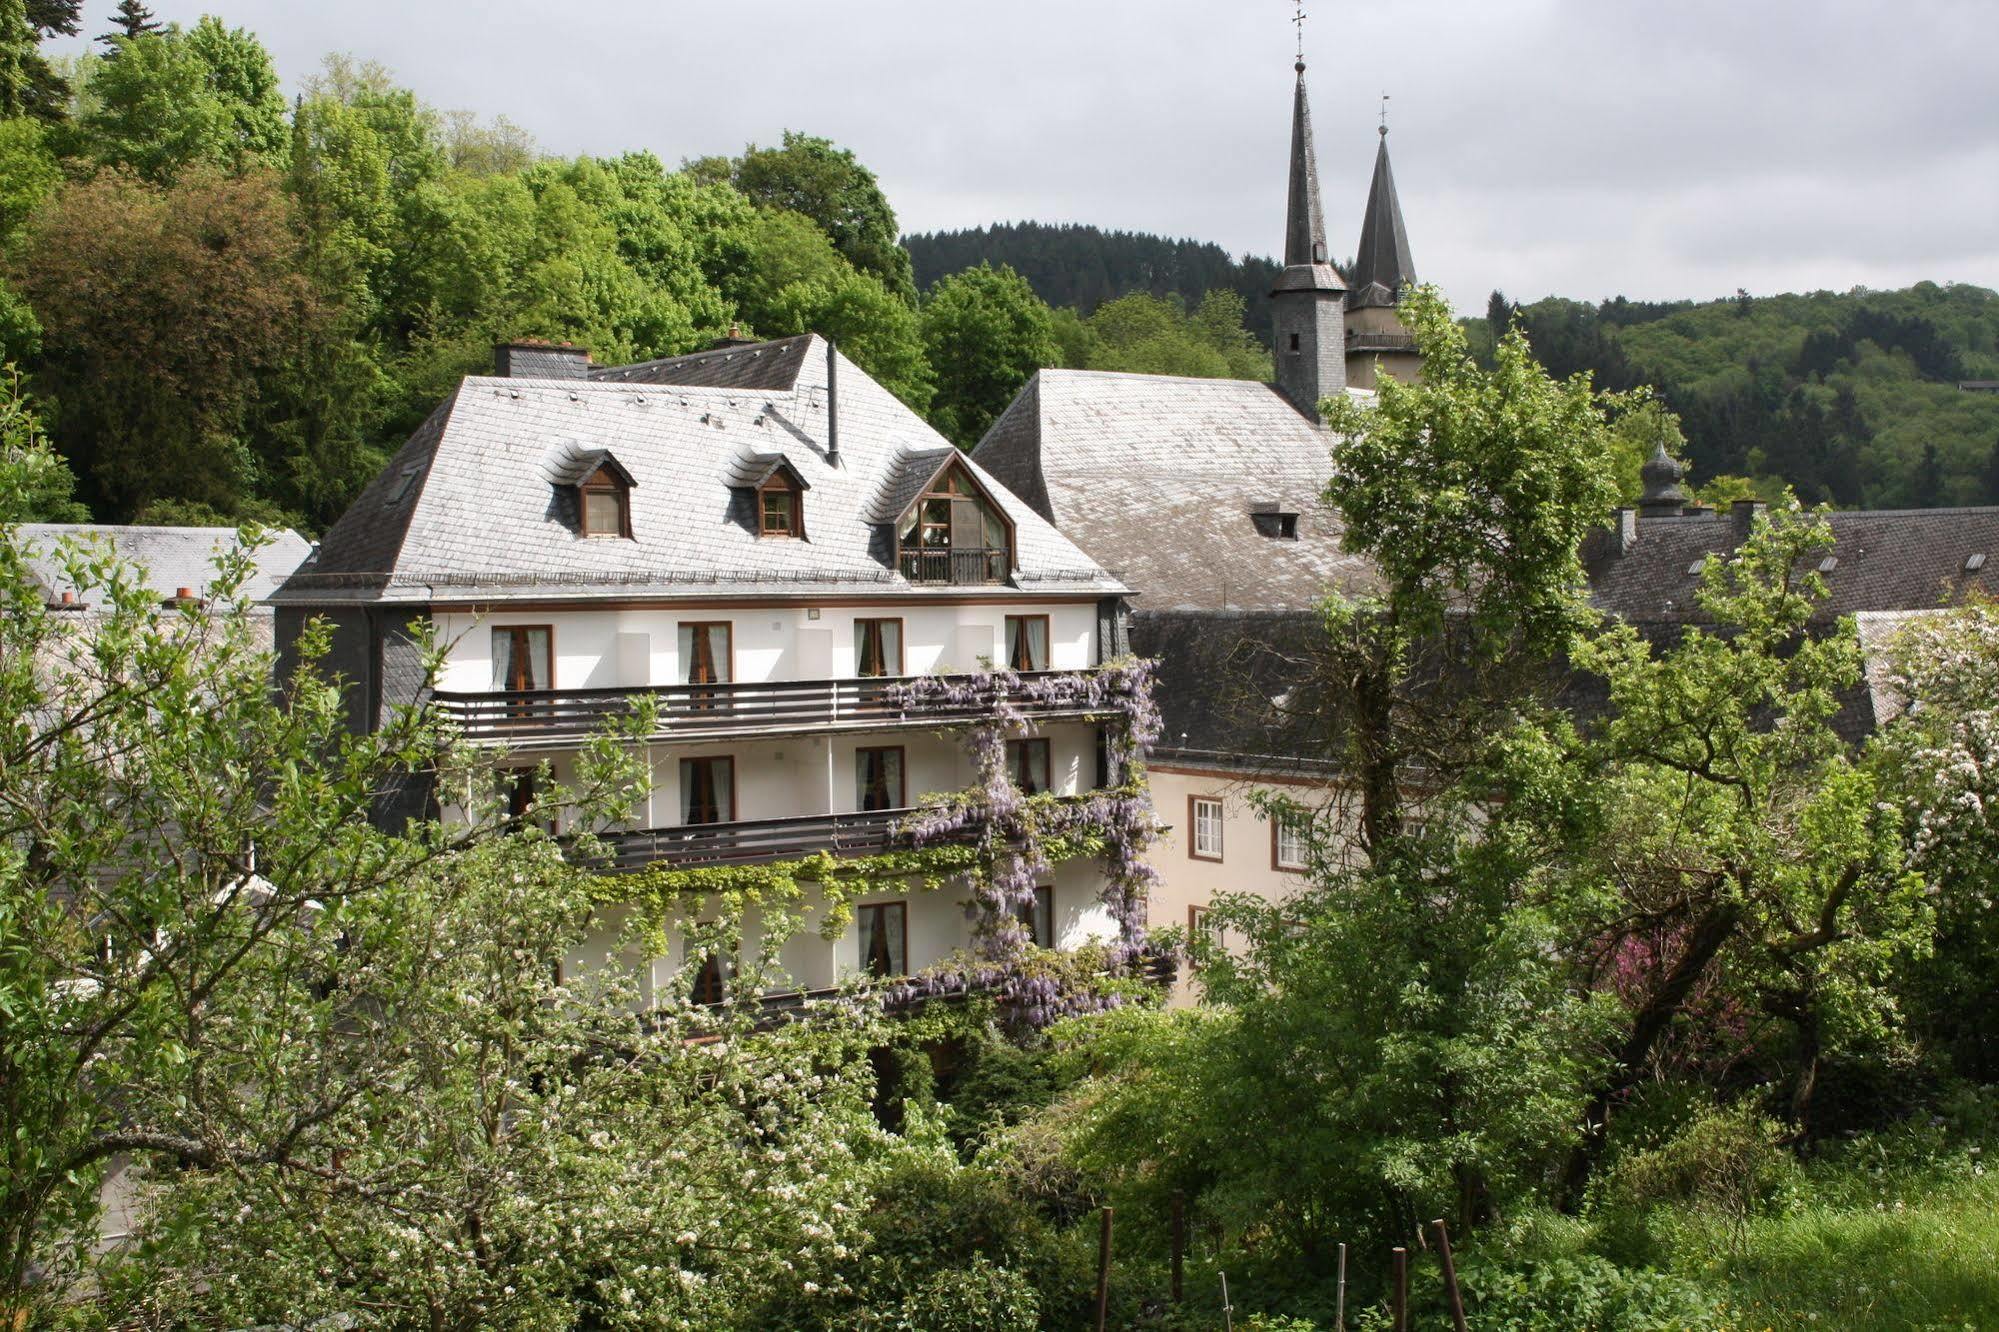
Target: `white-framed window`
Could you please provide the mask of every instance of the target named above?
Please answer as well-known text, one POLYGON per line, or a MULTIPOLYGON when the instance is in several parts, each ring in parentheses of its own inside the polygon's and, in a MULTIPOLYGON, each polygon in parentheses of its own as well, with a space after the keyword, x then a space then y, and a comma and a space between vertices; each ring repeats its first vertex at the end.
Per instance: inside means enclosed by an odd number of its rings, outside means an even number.
POLYGON ((1302 871, 1308 867, 1310 840, 1310 825, 1308 816, 1279 814, 1273 817, 1273 865, 1277 870, 1302 871))
POLYGON ((1220 798, 1192 796, 1189 803, 1189 820, 1190 828, 1189 853, 1192 858, 1216 861, 1223 860, 1223 826, 1224 804, 1220 798))

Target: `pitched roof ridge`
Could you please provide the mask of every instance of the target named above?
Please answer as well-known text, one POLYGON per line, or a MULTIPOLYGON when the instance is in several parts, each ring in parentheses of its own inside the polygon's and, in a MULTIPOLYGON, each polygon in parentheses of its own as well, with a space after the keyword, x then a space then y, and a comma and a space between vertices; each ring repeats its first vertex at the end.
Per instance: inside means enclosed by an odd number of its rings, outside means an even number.
POLYGON ((1067 377, 1090 377, 1123 380, 1142 380, 1165 383, 1210 386, 1249 386, 1276 392, 1275 386, 1265 381, 1245 379, 1171 375, 1142 372, 1117 371, 1081 368, 1050 367, 1037 371, 1037 377, 1052 375, 1067 377))
POLYGON ((673 366, 688 366, 748 356, 758 356, 817 338, 819 334, 808 332, 759 342, 716 347, 705 350, 614 366, 592 366, 587 382, 618 384, 621 376, 673 366))

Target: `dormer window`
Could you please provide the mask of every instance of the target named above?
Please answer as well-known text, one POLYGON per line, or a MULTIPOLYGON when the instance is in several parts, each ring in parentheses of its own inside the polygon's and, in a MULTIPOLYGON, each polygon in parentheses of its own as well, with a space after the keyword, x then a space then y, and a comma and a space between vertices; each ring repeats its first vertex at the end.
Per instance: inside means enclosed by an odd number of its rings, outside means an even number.
POLYGON ((765 537, 798 538, 804 535, 801 492, 787 481, 782 471, 758 490, 758 507, 760 518, 760 535, 765 537))
POLYGON ((1267 538, 1287 540, 1296 540, 1298 536, 1298 513, 1285 512, 1272 509, 1252 513, 1252 520, 1259 534, 1267 538))
POLYGON ((629 537, 631 533, 628 494, 625 488, 614 483, 599 480, 580 488, 582 504, 583 535, 593 537, 629 537))
POLYGON ((595 538, 632 538, 630 493, 636 486, 629 472, 605 449, 574 453, 556 469, 552 479, 556 486, 573 491, 575 499, 576 529, 580 536, 595 538))
POLYGON ((805 540, 804 501, 810 486, 799 469, 783 453, 745 453, 731 461, 726 483, 748 502, 745 509, 739 499, 736 519, 760 537, 805 540))
POLYGON ((953 459, 939 466, 926 478, 917 473, 914 497, 903 511, 896 530, 898 567, 904 577, 915 583, 994 584, 1004 582, 1012 565, 1013 527, 1003 512, 962 464, 953 459))

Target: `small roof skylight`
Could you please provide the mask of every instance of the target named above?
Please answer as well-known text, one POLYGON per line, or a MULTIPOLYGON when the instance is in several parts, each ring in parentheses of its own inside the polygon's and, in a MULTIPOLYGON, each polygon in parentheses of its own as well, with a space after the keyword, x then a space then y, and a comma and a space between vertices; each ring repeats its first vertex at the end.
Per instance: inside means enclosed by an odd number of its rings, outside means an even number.
POLYGON ((1968 556, 1964 563, 1964 573, 1976 573, 1983 569, 1987 556, 1983 553, 1975 553, 1968 556))
POLYGON ((1818 565, 1818 572, 1822 574, 1830 574, 1838 567, 1838 556, 1828 556, 1818 565))

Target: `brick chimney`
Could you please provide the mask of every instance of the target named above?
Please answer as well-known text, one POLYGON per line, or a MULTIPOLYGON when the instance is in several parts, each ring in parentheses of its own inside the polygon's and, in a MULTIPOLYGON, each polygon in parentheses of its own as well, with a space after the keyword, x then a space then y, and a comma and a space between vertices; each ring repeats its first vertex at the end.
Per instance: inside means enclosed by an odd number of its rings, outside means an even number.
POLYGON ((499 377, 553 380, 587 380, 591 361, 587 349, 566 343, 559 344, 532 340, 497 344, 495 348, 495 375, 499 377))

